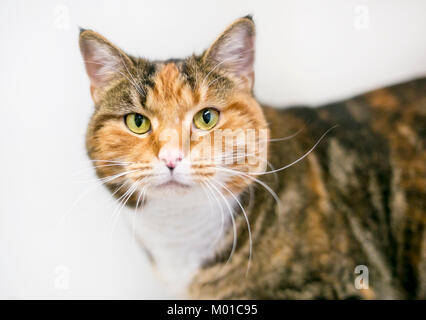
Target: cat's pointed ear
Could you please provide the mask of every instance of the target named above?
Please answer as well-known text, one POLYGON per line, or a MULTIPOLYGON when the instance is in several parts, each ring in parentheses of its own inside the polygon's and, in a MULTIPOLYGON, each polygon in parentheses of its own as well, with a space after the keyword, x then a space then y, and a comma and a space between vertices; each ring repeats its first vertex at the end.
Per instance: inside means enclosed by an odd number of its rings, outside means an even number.
POLYGON ((122 51, 111 43, 101 35, 91 30, 80 29, 80 34, 79 41, 81 53, 83 57, 87 73, 90 80, 92 97, 95 103, 98 103, 102 92, 112 80, 125 74, 133 64, 130 58, 122 51))
POLYGON ((254 68, 255 46, 255 26, 251 16, 247 16, 237 20, 226 29, 209 48, 205 53, 203 57, 208 63, 229 73, 238 79, 241 85, 242 85, 247 89, 251 90, 254 82, 254 68))

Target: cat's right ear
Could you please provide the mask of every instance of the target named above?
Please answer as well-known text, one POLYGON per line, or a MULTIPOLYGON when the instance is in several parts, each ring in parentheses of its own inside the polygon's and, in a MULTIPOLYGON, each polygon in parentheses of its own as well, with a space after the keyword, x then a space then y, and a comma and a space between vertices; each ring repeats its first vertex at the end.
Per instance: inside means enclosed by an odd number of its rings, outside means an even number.
POLYGON ((130 58, 122 51, 111 43, 101 35, 91 30, 80 29, 80 34, 79 41, 81 53, 83 57, 87 74, 90 80, 90 85, 91 95, 96 105, 99 101, 102 93, 111 81, 125 74, 133 64, 130 58))

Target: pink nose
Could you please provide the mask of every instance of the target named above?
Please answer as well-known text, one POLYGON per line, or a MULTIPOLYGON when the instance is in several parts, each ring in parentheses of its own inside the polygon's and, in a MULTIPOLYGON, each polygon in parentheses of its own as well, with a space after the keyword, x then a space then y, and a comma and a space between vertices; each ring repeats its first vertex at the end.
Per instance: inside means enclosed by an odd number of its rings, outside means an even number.
POLYGON ((179 149, 162 148, 159 153, 159 159, 164 162, 167 167, 171 170, 172 170, 176 167, 177 163, 181 161, 183 158, 183 154, 179 149))

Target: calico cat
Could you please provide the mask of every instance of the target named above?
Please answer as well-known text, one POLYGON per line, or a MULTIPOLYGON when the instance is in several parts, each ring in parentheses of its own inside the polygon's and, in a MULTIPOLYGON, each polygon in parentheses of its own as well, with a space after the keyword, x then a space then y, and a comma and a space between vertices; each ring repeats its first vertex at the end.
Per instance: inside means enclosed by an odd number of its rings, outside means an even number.
POLYGON ((165 280, 176 297, 226 299, 381 299, 426 298, 426 140, 426 78, 374 91, 345 101, 316 108, 301 107, 277 109, 259 105, 253 94, 255 26, 251 17, 243 17, 231 24, 204 53, 180 60, 152 61, 127 55, 95 31, 81 30, 80 46, 88 76, 95 109, 87 130, 87 151, 95 166, 97 174, 123 206, 129 206, 138 237, 159 276, 165 280), (243 140, 237 133, 243 131, 243 140))

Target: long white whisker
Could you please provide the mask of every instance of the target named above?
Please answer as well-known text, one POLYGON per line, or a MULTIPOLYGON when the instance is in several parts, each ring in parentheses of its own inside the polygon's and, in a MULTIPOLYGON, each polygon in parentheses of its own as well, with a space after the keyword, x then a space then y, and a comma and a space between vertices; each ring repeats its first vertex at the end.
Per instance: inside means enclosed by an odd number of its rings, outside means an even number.
POLYGON ((147 188, 147 185, 144 185, 139 193, 139 194, 134 212, 133 218, 132 221, 132 232, 133 238, 135 238, 136 230, 135 231, 136 215, 138 214, 139 204, 142 197, 143 197, 142 202, 143 204, 145 200, 145 192, 147 188))
POLYGON ((279 198, 275 192, 265 183, 264 182, 249 175, 240 171, 230 169, 218 166, 215 168, 220 171, 228 172, 238 176, 238 175, 243 176, 259 184, 265 188, 273 197, 279 206, 281 206, 281 202, 279 198))
POLYGON ((130 173, 140 171, 138 170, 130 170, 132 171, 127 171, 119 173, 115 175, 99 179, 95 185, 88 188, 76 199, 68 210, 63 214, 59 220, 58 225, 62 225, 65 219, 73 210, 82 199, 88 194, 95 189, 104 184, 112 181, 126 175, 130 173))
MULTIPOLYGON (((210 186, 204 181, 201 184, 205 186, 207 193, 210 192, 213 197, 214 200, 219 204, 221 213, 221 226, 219 231, 215 239, 210 247, 213 247, 219 240, 224 231, 224 212, 222 204, 219 199, 215 196, 214 192, 212 191, 210 186)), ((208 198, 210 199, 209 195, 208 198)))
POLYGON ((212 183, 216 182, 219 186, 224 188, 234 199, 237 203, 241 209, 246 222, 248 231, 249 239, 249 257, 246 272, 246 276, 247 276, 251 265, 252 255, 252 236, 250 224, 247 214, 244 208, 239 200, 229 188, 224 184, 212 180, 212 183))
POLYGON ((93 166, 85 168, 75 172, 73 175, 73 176, 77 176, 81 174, 90 170, 91 172, 93 169, 94 168, 113 167, 116 166, 114 167, 124 166, 124 164, 115 163, 113 164, 108 164, 93 166))
POLYGON ((334 125, 325 132, 318 140, 313 146, 312 148, 308 150, 305 154, 296 160, 289 164, 275 170, 271 171, 264 172, 258 173, 249 173, 252 175, 262 175, 266 174, 275 173, 286 169, 297 163, 302 160, 310 154, 318 145, 329 132, 338 126, 339 125, 334 125))
POLYGON ((230 216, 232 221, 233 229, 233 235, 234 235, 232 248, 229 256, 225 265, 227 265, 231 259, 235 251, 237 243, 237 231, 236 226, 235 219, 233 215, 233 211, 231 207, 225 197, 217 188, 215 188, 217 187, 207 180, 205 180, 207 184, 208 184, 221 196, 228 208, 230 216))
POLYGON ((288 136, 279 138, 273 138, 264 140, 260 140, 263 141, 276 142, 289 140, 295 137, 300 133, 306 128, 305 124, 304 126, 294 133, 288 136))
POLYGON ((117 160, 105 160, 97 159, 93 159, 88 161, 95 162, 102 162, 111 163, 128 164, 134 164, 138 162, 121 161, 117 160))
POLYGON ((234 156, 230 155, 226 157, 220 157, 220 160, 218 161, 214 161, 211 163, 218 165, 223 163, 224 161, 222 160, 234 160, 239 158, 248 157, 252 157, 261 161, 267 162, 266 163, 267 167, 270 167, 271 170, 271 173, 274 173, 274 178, 276 182, 278 178, 277 173, 273 172, 275 169, 271 162, 265 158, 251 154, 241 154, 243 155, 234 156))
POLYGON ((128 188, 128 190, 118 199, 122 201, 120 201, 117 208, 113 214, 113 229, 111 230, 114 230, 117 223, 118 218, 122 210, 127 203, 130 198, 136 190, 138 186, 141 181, 139 180, 135 182, 128 188))

